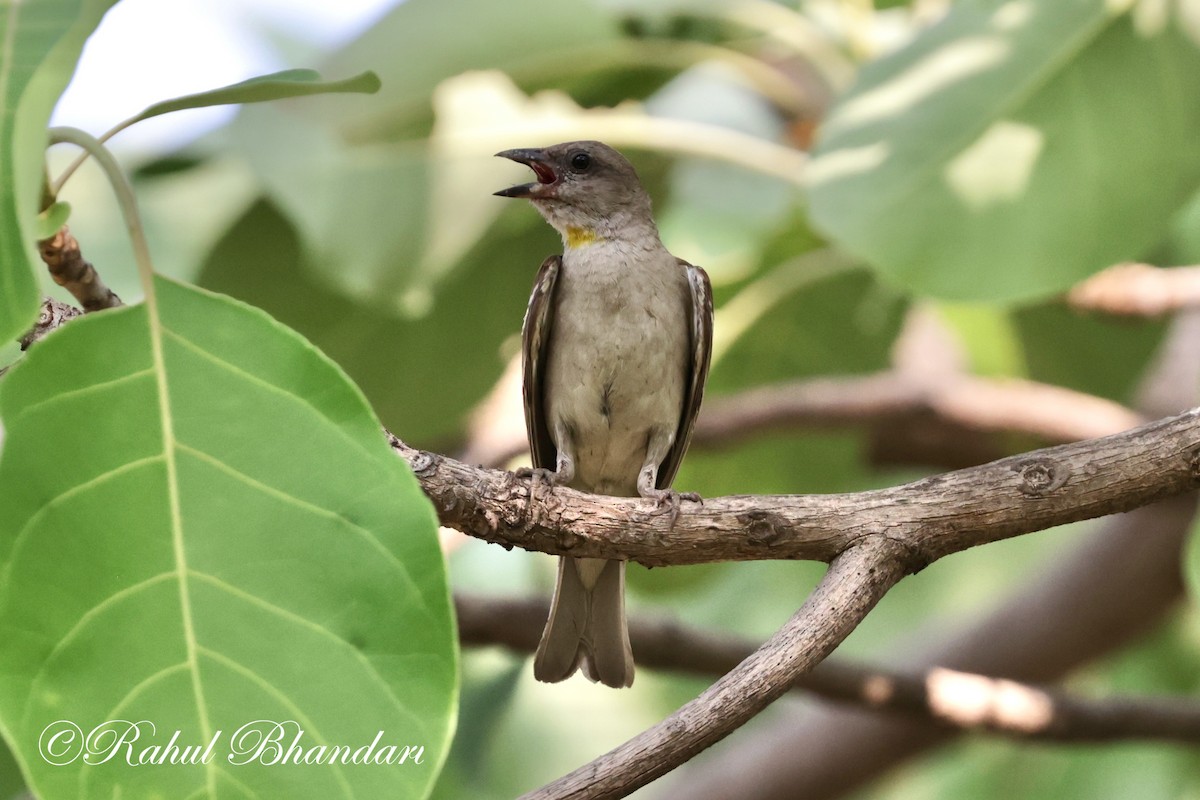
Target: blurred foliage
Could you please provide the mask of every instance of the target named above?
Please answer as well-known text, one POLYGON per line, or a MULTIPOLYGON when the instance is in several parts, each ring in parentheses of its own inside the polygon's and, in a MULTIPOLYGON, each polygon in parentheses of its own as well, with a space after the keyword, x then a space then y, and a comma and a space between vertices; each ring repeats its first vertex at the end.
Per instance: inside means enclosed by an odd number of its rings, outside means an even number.
MULTIPOLYGON (((1164 323, 1118 321, 1070 312, 1056 298, 1063 288, 1119 258, 1142 258, 1166 265, 1200 260, 1200 62, 1192 2, 1044 0, 725 2, 710 0, 406 0, 317 66, 330 77, 377 71, 383 88, 373 97, 315 97, 244 109, 231 125, 175 153, 145 154, 134 177, 160 271, 257 305, 316 344, 354 379, 386 426, 411 443, 452 452, 468 437, 467 422, 514 354, 529 287, 539 263, 562 245, 531 208, 490 196, 523 172, 491 153, 575 138, 604 138, 629 153, 656 201, 656 216, 669 249, 710 271, 719 309, 711 396, 802 377, 867 373, 887 367, 907 309, 915 302, 935 308, 977 374, 1036 379, 1129 403, 1164 331, 1164 323)), ((708 682, 643 671, 631 691, 618 693, 584 684, 535 685, 526 660, 484 649, 466 653, 459 733, 435 798, 506 798, 561 774, 657 721, 708 682)), ((1196 796, 1200 774, 1179 749, 1155 745, 1061 748, 984 739, 964 742, 907 769, 867 795, 888 798, 1163 798, 1196 796)), ((1084 524, 958 554, 902 583, 844 646, 847 653, 888 664, 911 632, 950 629, 998 602, 1091 530, 1084 524)), ((773 435, 688 455, 678 484, 705 494, 857 491, 918 476, 872 465, 868 430, 773 435)), ((789 617, 821 574, 821 564, 747 563, 629 572, 631 610, 762 639, 789 617)), ((1190 612, 1129 651, 1076 677, 1081 691, 1195 692, 1200 656, 1196 615, 1190 612)), ((137 299, 128 246, 96 171, 86 166, 63 193, 85 252, 122 297, 137 299)), ((471 543, 449 557, 453 581, 475 591, 548 592, 554 559, 471 543)), ((1200 558, 1192 547, 1189 578, 1200 586, 1200 558)))
POLYGON ((903 49, 864 68, 859 81, 830 114, 808 175, 815 220, 846 246, 918 291, 966 299, 1026 299, 1060 291, 1112 262, 1137 257, 1165 236, 1172 216, 1193 196, 1200 181, 1200 152, 1190 145, 1200 134, 1200 54, 1195 41, 1166 15, 1124 13, 1116 3, 1093 2, 964 3, 903 49))
POLYGON ((1012 318, 1022 346, 1029 377, 1128 403, 1135 402, 1134 392, 1161 337, 1166 324, 1156 321, 1112 319, 1081 314, 1057 304, 1028 306, 1015 313, 1012 318))

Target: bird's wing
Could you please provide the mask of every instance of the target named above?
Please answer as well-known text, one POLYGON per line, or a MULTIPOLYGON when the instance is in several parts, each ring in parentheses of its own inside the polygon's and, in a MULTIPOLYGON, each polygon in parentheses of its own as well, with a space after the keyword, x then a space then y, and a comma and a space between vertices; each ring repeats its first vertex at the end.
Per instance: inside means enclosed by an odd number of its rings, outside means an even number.
POLYGON ((701 403, 711 361, 713 330, 713 307, 710 281, 704 270, 678 258, 679 265, 686 270, 690 292, 690 352, 691 356, 679 424, 673 445, 659 467, 656 486, 661 489, 670 487, 689 444, 701 403))
POLYGON ((546 259, 540 267, 527 308, 522 331, 523 391, 525 417, 533 467, 556 469, 556 448, 550 434, 544 401, 544 381, 550 335, 553 322, 553 297, 562 261, 561 255, 554 255, 546 259))

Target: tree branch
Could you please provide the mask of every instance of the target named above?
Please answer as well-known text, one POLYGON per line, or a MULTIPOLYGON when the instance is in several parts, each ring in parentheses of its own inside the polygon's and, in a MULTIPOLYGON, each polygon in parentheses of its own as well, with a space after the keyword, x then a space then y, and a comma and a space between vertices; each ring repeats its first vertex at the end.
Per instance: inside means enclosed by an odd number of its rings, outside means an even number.
POLYGON ((65 225, 53 237, 38 242, 39 253, 54 281, 72 294, 80 304, 85 312, 90 312, 119 306, 123 304, 120 298, 106 286, 92 264, 83 258, 78 242, 65 225))
POLYGON ((50 332, 74 318, 83 315, 82 311, 68 304, 45 296, 40 309, 39 316, 33 327, 20 338, 21 349, 25 350, 50 332))
MULTIPOLYGON (((1197 509, 1194 493, 1109 518, 1094 534, 1061 555, 992 610, 948 633, 942 619, 889 645, 890 653, 907 654, 912 669, 926 669, 935 665, 1037 683, 1055 682, 1081 665, 1121 649, 1159 623, 1183 596, 1180 557, 1197 509)), ((727 748, 718 756, 679 775, 671 790, 692 800, 784 800, 795 796, 795 787, 803 785, 806 800, 832 800, 858 789, 890 768, 952 738, 951 730, 914 719, 890 718, 841 706, 788 712, 727 748)), ((1178 316, 1139 392, 1139 406, 1149 415, 1160 416, 1196 402, 1196 387, 1200 385, 1200 312, 1186 312, 1178 316)))
POLYGON ((852 631, 886 592, 906 574, 911 564, 904 549, 885 536, 874 536, 860 542, 835 558, 818 586, 791 619, 754 653, 701 694, 660 723, 590 763, 556 781, 524 796, 524 800, 549 800, 553 798, 619 798, 665 774, 730 733, 787 690, 800 675, 814 667, 852 631))
POLYGON ((827 427, 883 422, 890 418, 917 413, 929 413, 950 424, 982 432, 1014 432, 1038 437, 1057 444, 1102 436, 1132 428, 1147 421, 1143 417, 1115 402, 1067 389, 1023 380, 1000 380, 958 375, 934 382, 914 379, 900 371, 888 371, 861 377, 821 378, 780 384, 741 392, 732 396, 714 398, 698 422, 694 441, 705 446, 720 445, 773 429, 803 427, 827 427))
MULTIPOLYGON (((945 618, 936 619, 927 629, 899 638, 888 649, 906 662, 906 670, 930 670, 936 665, 967 672, 1004 676, 1012 680, 1036 683, 1056 682, 1081 665, 1124 647, 1152 626, 1181 598, 1182 588, 1177 555, 1195 509, 1194 498, 1182 497, 1109 519, 1101 532, 1049 565, 1030 585, 1022 585, 992 611, 948 631, 945 618)), ((790 800, 803 785, 805 800, 834 800, 866 786, 888 770, 952 739, 955 729, 910 716, 874 714, 844 704, 786 710, 774 720, 723 749, 720 755, 679 774, 671 787, 671 795, 696 800, 790 800)))
MULTIPOLYGON (((669 771, 752 717, 828 654, 901 576, 945 555, 980 544, 1068 522, 1135 508, 1194 488, 1200 480, 1197 410, 1117 435, 1034 452, 884 490, 846 495, 720 498, 672 519, 647 513, 638 500, 595 497, 565 489, 545 489, 505 473, 473 468, 446 458, 408 448, 393 437, 393 447, 409 462, 445 523, 489 541, 563 555, 628 558, 652 565, 763 558, 810 558, 832 562, 829 571, 810 599, 775 636, 698 698, 652 729, 530 797, 619 797, 669 771)), ((951 417, 974 404, 931 403, 928 386, 897 399, 951 417)), ((1025 424, 1023 418, 983 417, 983 427, 1025 424)), ((969 379, 962 378, 946 385, 969 387, 969 379)), ((1007 684, 987 684, 1007 692, 1007 684)), ((937 697, 927 693, 926 706, 937 697)))
POLYGON ((437 510, 441 523, 490 542, 559 555, 633 560, 651 566, 762 559, 804 559, 828 561, 862 539, 879 533, 901 543, 923 563, 978 545, 1071 522, 1121 512, 1194 489, 1200 482, 1200 408, 1116 435, 1036 451, 886 489, 851 494, 723 497, 684 506, 677 518, 649 513, 645 502, 635 498, 613 498, 535 484, 507 472, 471 467, 448 458, 410 448, 392 436, 392 446, 409 464, 437 510))
MULTIPOLYGON (((879 711, 908 714, 964 730, 981 730, 1033 740, 1073 742, 1094 742, 1130 739, 1200 742, 1200 704, 1185 698, 1113 698, 1093 700, 1048 688, 937 667, 926 670, 891 670, 830 658, 793 682, 792 689, 814 693, 824 699, 879 711)), ((702 631, 671 622, 632 617, 629 621, 630 636, 637 663, 643 667, 704 675, 723 675, 753 653, 757 645, 739 637, 702 631)), ((454 596, 460 639, 465 646, 501 645, 521 654, 534 652, 550 608, 546 599, 516 599, 458 594, 454 596)))
MULTIPOLYGON (((824 377, 785 382, 710 398, 702 410, 693 436, 693 446, 707 448, 727 446, 774 430, 819 429, 873 424, 885 431, 895 430, 898 422, 922 415, 960 432, 1021 434, 1036 437, 1052 445, 1113 434, 1147 422, 1145 417, 1113 401, 1064 388, 1023 380, 1000 380, 960 374, 919 376, 897 369, 867 375, 824 377)), ((525 430, 521 421, 519 373, 509 366, 496 389, 478 409, 462 459, 467 462, 497 467, 526 452, 525 430)), ((949 462, 964 466, 962 458, 951 458, 949 462)))
POLYGON ((1071 289, 1067 296, 1067 303, 1074 309, 1126 316, 1153 317, 1187 308, 1200 306, 1200 266, 1162 268, 1140 263, 1123 263, 1107 268, 1071 289))
MULTIPOLYGON (((409 448, 393 437, 392 445, 409 463, 444 523, 491 542, 563 555, 632 559, 651 566, 758 558, 813 558, 839 565, 869 546, 890 550, 888 557, 858 565, 859 574, 886 576, 877 594, 868 587, 858 608, 863 616, 899 577, 945 555, 983 543, 1068 522, 1126 510, 1193 489, 1200 480, 1200 411, 1191 411, 1120 434, 1034 452, 884 490, 842 495, 717 498, 698 509, 689 507, 675 519, 641 513, 637 499, 600 497, 518 480, 513 475, 473 467, 409 448)), ((851 628, 822 632, 817 640, 804 640, 803 624, 827 602, 830 589, 824 581, 792 620, 762 648, 669 719, 528 797, 619 797, 665 774, 755 715, 827 654, 862 617, 848 613, 851 628), (787 649, 792 639, 805 647, 799 651, 787 649)))

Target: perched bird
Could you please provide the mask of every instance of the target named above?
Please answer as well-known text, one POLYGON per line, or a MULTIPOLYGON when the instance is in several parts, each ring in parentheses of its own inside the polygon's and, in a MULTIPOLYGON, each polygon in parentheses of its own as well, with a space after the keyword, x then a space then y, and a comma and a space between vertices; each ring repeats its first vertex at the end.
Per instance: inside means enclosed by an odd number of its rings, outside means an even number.
MULTIPOLYGON (((709 367, 712 338, 711 288, 705 271, 671 255, 660 240, 648 196, 627 158, 601 142, 581 140, 541 149, 507 150, 496 155, 530 166, 538 180, 495 192, 499 196, 528 199, 563 238, 564 253, 546 258, 539 271, 526 314, 522 333, 525 413, 535 476, 550 483, 611 496, 640 496, 655 501, 656 511, 677 514, 681 499, 700 500, 695 494, 681 495, 670 488, 692 434, 709 367)), ((559 562, 557 584, 548 621, 535 656, 535 678, 548 682, 563 681, 581 667, 588 678, 618 688, 633 682, 634 668, 624 609, 625 561, 562 557, 559 562)))

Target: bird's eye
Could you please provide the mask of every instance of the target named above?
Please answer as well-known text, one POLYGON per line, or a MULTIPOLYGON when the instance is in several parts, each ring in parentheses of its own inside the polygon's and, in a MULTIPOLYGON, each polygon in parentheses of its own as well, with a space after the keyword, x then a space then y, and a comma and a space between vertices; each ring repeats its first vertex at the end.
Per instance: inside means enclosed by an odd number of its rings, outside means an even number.
POLYGON ((586 170, 591 164, 591 156, 585 152, 578 152, 571 157, 571 166, 573 170, 581 172, 586 170))

